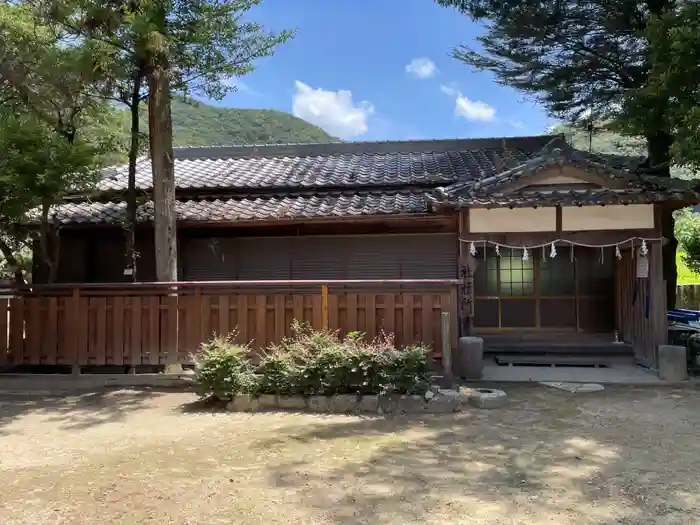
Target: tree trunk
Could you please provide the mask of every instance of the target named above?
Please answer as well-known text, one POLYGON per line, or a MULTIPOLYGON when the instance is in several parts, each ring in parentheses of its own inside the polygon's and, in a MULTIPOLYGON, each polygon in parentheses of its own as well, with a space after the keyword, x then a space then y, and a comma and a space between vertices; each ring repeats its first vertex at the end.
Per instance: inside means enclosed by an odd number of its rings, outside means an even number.
POLYGON ((57 277, 59 260, 59 246, 60 241, 58 228, 58 224, 50 222, 48 216, 50 208, 50 203, 45 200, 42 203, 42 211, 40 221, 40 237, 39 242, 43 260, 47 267, 48 272, 47 279, 47 283, 54 283, 57 277))
POLYGON ((137 215, 136 174, 136 162, 138 157, 139 147, 139 125, 140 123, 139 112, 140 97, 142 77, 140 69, 135 75, 130 104, 131 120, 130 141, 128 175, 127 204, 126 245, 126 260, 127 268, 131 268, 131 281, 137 281, 137 254, 135 248, 135 232, 137 215))
MULTIPOLYGON (((675 226, 672 211, 662 208, 661 227, 661 235, 669 241, 662 248, 663 274, 666 286, 667 309, 675 308, 676 300, 677 270, 676 265, 676 251, 678 242, 675 236, 675 226)), ((673 138, 668 132, 661 131, 647 137, 649 160, 649 167, 652 173, 657 176, 670 177, 670 150, 673 138)))
POLYGON ((26 284, 22 270, 16 258, 12 249, 4 239, 0 238, 0 250, 9 266, 13 267, 13 272, 16 285, 17 284, 26 284))
POLYGON ((167 57, 162 53, 158 57, 149 75, 149 91, 148 110, 149 118, 149 138, 153 178, 153 192, 155 211, 154 216, 156 272, 158 282, 169 282, 177 280, 177 246, 175 204, 175 189, 171 111, 167 57))

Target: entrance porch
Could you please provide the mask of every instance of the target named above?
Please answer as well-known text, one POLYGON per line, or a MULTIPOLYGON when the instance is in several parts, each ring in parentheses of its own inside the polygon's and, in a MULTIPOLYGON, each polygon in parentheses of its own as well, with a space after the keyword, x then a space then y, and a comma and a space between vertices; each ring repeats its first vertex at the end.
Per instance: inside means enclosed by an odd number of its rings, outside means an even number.
POLYGON ((617 258, 614 248, 593 248, 557 244, 553 254, 550 246, 533 250, 523 259, 523 249, 481 247, 475 255, 476 265, 473 280, 474 302, 473 316, 468 319, 470 333, 484 338, 484 352, 487 366, 520 367, 607 368, 638 363, 653 367, 656 363, 656 347, 665 342, 665 315, 663 281, 660 277, 661 243, 649 243, 647 258, 650 269, 648 278, 637 278, 635 257, 639 257, 639 240, 633 250, 631 243, 620 249, 621 260, 617 258))

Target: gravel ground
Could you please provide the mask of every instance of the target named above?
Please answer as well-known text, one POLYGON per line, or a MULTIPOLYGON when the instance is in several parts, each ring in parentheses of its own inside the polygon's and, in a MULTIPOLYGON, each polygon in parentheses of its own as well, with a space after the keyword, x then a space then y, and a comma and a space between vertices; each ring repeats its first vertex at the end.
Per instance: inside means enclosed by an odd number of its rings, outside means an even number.
POLYGON ((232 414, 194 403, 192 394, 142 392, 125 390, 60 398, 0 395, 0 519, 2 525, 223 524, 397 524, 672 525, 700 523, 700 392, 692 390, 609 388, 602 392, 577 395, 543 387, 506 387, 511 401, 507 408, 493 411, 472 410, 463 414, 389 419, 293 414, 232 414))

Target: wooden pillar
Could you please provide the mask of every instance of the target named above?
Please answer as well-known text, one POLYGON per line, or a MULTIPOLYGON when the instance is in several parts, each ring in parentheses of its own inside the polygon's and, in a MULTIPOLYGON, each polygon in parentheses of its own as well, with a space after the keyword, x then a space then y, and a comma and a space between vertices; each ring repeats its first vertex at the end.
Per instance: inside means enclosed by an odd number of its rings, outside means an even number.
POLYGON ((329 328, 328 296, 328 285, 323 283, 321 287, 322 297, 322 326, 325 331, 329 328))
POLYGON ((649 288, 650 299, 648 323, 651 323, 653 346, 650 346, 647 358, 652 366, 656 367, 658 364, 658 346, 667 343, 668 332, 667 325, 667 312, 665 280, 663 278, 663 273, 662 242, 653 242, 650 247, 649 288))

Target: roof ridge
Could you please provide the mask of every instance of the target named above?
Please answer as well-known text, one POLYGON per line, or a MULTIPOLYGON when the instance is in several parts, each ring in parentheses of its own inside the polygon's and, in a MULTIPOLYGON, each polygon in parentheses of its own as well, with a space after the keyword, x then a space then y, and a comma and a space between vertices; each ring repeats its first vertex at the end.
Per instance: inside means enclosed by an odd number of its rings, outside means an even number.
POLYGON ((216 146, 186 147, 174 148, 175 159, 219 158, 294 156, 328 156, 346 154, 373 154, 443 152, 453 150, 484 149, 495 148, 502 149, 507 146, 522 147, 533 143, 543 145, 560 136, 560 134, 478 138, 424 139, 389 141, 363 141, 315 143, 309 142, 274 144, 259 144, 216 146))

